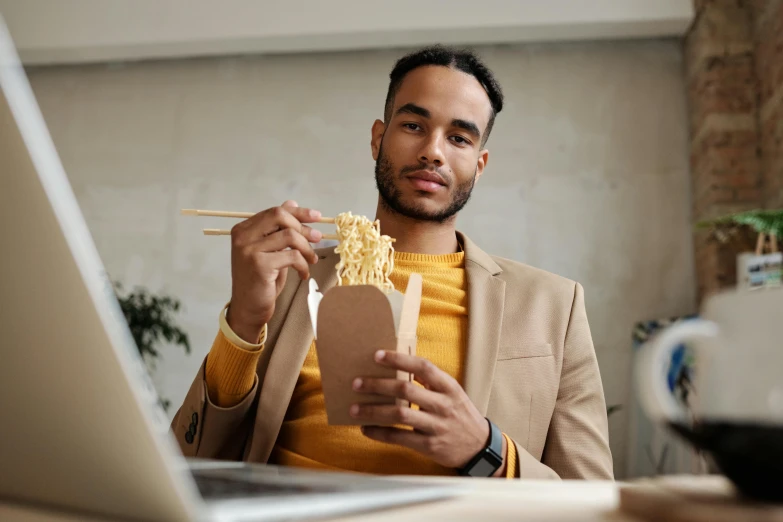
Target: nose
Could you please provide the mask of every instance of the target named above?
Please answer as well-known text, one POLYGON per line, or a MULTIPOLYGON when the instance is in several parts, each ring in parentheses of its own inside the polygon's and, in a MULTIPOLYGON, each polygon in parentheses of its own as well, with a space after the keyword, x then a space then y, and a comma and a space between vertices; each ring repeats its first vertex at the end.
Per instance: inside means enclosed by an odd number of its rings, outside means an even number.
POLYGON ((419 156, 420 162, 427 164, 433 164, 437 167, 442 166, 445 162, 443 150, 442 136, 436 133, 431 133, 424 142, 420 151, 419 156))

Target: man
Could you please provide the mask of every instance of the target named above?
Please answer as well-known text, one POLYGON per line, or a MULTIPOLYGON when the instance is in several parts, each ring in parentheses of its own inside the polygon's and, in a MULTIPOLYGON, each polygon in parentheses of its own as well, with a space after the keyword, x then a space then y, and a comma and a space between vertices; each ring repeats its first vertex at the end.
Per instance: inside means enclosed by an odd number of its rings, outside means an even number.
POLYGON ((321 214, 290 201, 257 214, 232 229, 232 297, 220 317, 220 330, 210 351, 171 426, 186 456, 241 460, 314 468, 392 474, 453 474, 531 478, 612 478, 604 395, 579 284, 522 264, 490 256, 454 228, 456 215, 467 202, 488 161, 487 139, 503 102, 502 90, 489 70, 473 53, 435 46, 399 59, 392 73, 383 118, 372 125, 371 140, 379 198, 377 214, 383 233, 395 238, 395 267, 390 279, 403 292, 411 272, 421 273, 424 281, 416 357, 389 352, 377 352, 376 363, 414 373, 420 386, 391 379, 352 378, 355 391, 409 399, 418 409, 384 405, 354 405, 349 412, 373 427, 328 426, 313 336, 306 304, 307 278, 313 276, 323 292, 335 284, 337 255, 327 249, 314 251, 309 243, 321 240, 321 233, 305 224, 317 221, 321 214))

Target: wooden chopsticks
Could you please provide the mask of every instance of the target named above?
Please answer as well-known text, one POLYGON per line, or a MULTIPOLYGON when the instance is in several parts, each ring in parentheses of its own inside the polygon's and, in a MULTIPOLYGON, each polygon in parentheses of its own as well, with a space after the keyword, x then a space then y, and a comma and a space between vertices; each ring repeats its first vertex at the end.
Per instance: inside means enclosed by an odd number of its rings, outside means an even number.
MULTIPOLYGON (((228 218, 241 218, 246 219, 256 215, 252 212, 223 211, 211 210, 189 209, 181 209, 181 214, 191 216, 227 217, 228 218)), ((203 229, 203 235, 218 236, 230 235, 231 231, 227 229, 203 229)), ((317 223, 331 224, 335 224, 335 218, 331 217, 321 217, 317 223)), ((322 239, 335 240, 339 240, 338 234, 322 234, 322 239)), ((391 243, 397 240, 391 237, 391 243)))
MULTIPOLYGON (((227 229, 202 229, 204 235, 211 236, 222 236, 231 235, 231 230, 227 229)), ((322 239, 340 240, 337 234, 322 234, 322 239)))
MULTIPOLYGON (((211 210, 189 209, 181 209, 181 215, 196 216, 221 217, 232 218, 241 218, 246 219, 256 215, 252 212, 223 211, 211 210)), ((226 229, 203 229, 203 234, 213 236, 231 235, 231 231, 226 229)), ((318 220, 319 223, 333 224, 336 220, 332 217, 323 217, 318 220)), ((337 234, 322 234, 322 239, 326 239, 339 240, 337 234)))
MULTIPOLYGON (((181 215, 202 216, 237 218, 249 218, 255 215, 255 213, 249 212, 222 211, 210 210, 185 209, 181 209, 181 215)), ((332 224, 335 222, 335 218, 331 217, 323 217, 318 220, 319 223, 327 223, 332 224)))

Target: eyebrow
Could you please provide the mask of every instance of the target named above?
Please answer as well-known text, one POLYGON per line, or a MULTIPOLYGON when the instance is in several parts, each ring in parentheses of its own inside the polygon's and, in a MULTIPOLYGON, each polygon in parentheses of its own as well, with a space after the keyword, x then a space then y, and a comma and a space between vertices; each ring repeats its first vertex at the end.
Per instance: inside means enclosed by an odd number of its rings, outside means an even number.
POLYGON ((413 103, 407 103, 399 108, 396 112, 396 114, 408 113, 418 115, 424 118, 430 119, 431 115, 430 111, 413 103))
POLYGON ((476 139, 481 139, 481 134, 476 124, 470 121, 459 119, 455 119, 451 122, 453 126, 458 127, 464 130, 470 134, 476 139))
MULTIPOLYGON (((396 112, 396 114, 402 114, 404 113, 417 115, 427 119, 431 118, 431 112, 427 109, 419 106, 413 103, 407 103, 399 108, 396 112)), ((453 119, 450 125, 463 129, 477 139, 481 139, 481 133, 477 125, 473 122, 461 119, 453 119)))

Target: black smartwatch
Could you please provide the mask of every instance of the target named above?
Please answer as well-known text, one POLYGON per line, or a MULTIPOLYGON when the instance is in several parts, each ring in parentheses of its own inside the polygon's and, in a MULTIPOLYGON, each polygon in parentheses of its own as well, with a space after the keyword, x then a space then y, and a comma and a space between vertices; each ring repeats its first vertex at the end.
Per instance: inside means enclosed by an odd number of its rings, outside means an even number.
POLYGON ((486 419, 489 425, 490 431, 489 437, 486 446, 463 467, 458 470, 459 474, 463 476, 474 477, 492 477, 503 464, 503 436, 499 428, 488 419, 486 419))

